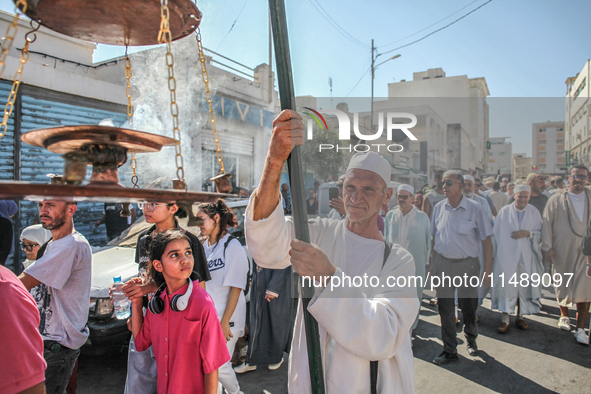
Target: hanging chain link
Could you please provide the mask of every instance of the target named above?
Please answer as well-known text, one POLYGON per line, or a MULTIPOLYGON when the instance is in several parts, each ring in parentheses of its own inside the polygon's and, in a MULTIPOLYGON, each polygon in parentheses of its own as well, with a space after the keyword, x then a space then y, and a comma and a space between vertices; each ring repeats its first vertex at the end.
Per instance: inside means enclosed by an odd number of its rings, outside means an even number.
MULTIPOLYGON (((8 25, 7 31, 1 46, 0 59, 0 78, 2 77, 5 67, 6 58, 8 53, 12 47, 18 28, 18 22, 21 11, 19 7, 22 7, 22 13, 26 12, 27 8, 27 4, 25 0, 17 0, 15 7, 15 15, 12 23, 8 25)), ((13 110, 14 101, 16 98, 16 93, 22 77, 22 68, 28 60, 28 49, 25 51, 29 44, 28 40, 21 53, 20 62, 9 98, 5 108, 5 113, 3 121, 0 127, 0 139, 4 136, 8 128, 7 123, 10 116, 13 110)), ((36 31, 39 27, 33 30, 36 31)), ((33 26, 31 20, 31 27, 33 26)))
POLYGON ((223 154, 220 148, 219 141, 219 134, 216 128, 216 116, 213 110, 212 105, 212 95, 210 91, 209 84, 209 80, 208 73, 206 67, 206 59, 203 51, 203 47, 201 38, 200 29, 198 29, 196 34, 197 38, 198 51, 201 65, 202 73, 202 77, 205 87, 205 97, 207 102, 209 106, 209 119, 213 127, 212 134, 213 139, 216 145, 216 154, 219 165, 220 170, 220 174, 225 174, 225 171, 223 159, 223 154))
POLYGON ((28 49, 30 44, 36 40, 36 32, 40 29, 40 24, 31 19, 30 23, 31 29, 25 36, 25 44, 21 51, 19 66, 15 74, 13 83, 4 111, 4 116, 0 128, 0 138, 4 136, 8 128, 8 121, 14 109, 14 103, 16 99, 18 90, 22 79, 22 73, 24 66, 29 61, 29 53, 28 49), (33 27, 35 23, 37 26, 33 27))
MULTIPOLYGON (((130 60, 128 54, 128 48, 126 45, 125 58, 125 73, 127 85, 126 88, 126 93, 128 100, 127 115, 128 122, 130 129, 133 123, 133 114, 134 110, 133 106, 131 102, 132 94, 132 89, 130 81, 132 74, 131 65, 130 60)), ((134 188, 139 188, 138 183, 139 178, 136 173, 137 165, 137 161, 135 155, 135 153, 131 153, 131 167, 133 171, 133 175, 131 179, 134 188)))
POLYGON ((177 178, 184 181, 184 162, 181 147, 181 135, 179 127, 179 121, 178 116, 179 112, 177 103, 176 102, 176 80, 174 76, 174 60, 171 49, 171 34, 169 20, 169 15, 168 0, 161 0, 161 23, 158 38, 158 43, 166 43, 166 62, 168 70, 168 85, 170 93, 171 105, 171 113, 173 121, 173 136, 176 142, 175 147, 176 152, 175 161, 177 168, 177 178))
POLYGON ((15 15, 11 24, 8 25, 6 33, 3 41, 1 46, 0 59, 0 78, 2 77, 5 67, 5 63, 7 55, 13 45, 14 39, 18 30, 18 21, 21 14, 26 12, 27 8, 27 2, 24 0, 17 0, 15 7, 15 15), (22 13, 20 8, 20 7, 22 7, 22 13))

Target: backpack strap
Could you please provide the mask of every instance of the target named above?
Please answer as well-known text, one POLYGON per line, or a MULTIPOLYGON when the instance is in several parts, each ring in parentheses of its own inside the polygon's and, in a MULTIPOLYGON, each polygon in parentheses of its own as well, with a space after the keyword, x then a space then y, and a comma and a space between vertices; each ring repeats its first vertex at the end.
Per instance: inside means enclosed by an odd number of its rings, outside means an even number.
MULTIPOLYGON (((378 365, 378 361, 370 361, 370 372, 371 390, 371 394, 377 394, 377 385, 378 365)), ((392 249, 392 245, 389 241, 385 241, 385 245, 383 261, 382 268, 383 269, 392 249)))
MULTIPOLYGON (((245 295, 248 293, 250 287, 249 284, 251 276, 250 262, 248 262, 248 266, 247 281, 245 289, 243 290, 245 295)), ((238 240, 237 238, 230 234, 229 234, 228 238, 224 245, 223 251, 224 259, 225 261, 225 253, 228 246, 230 242, 234 239, 238 240)))

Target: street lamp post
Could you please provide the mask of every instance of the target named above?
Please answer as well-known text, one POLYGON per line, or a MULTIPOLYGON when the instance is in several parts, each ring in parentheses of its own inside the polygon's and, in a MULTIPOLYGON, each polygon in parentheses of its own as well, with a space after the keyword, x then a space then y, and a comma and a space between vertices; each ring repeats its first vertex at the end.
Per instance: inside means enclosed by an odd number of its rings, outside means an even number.
POLYGON ((375 69, 381 65, 389 61, 397 58, 402 55, 398 54, 384 61, 377 65, 375 65, 375 60, 382 54, 377 54, 374 58, 374 52, 376 48, 374 46, 374 41, 372 38, 371 55, 372 60, 371 65, 371 103, 370 126, 370 133, 373 133, 373 110, 374 102, 374 87, 375 69))

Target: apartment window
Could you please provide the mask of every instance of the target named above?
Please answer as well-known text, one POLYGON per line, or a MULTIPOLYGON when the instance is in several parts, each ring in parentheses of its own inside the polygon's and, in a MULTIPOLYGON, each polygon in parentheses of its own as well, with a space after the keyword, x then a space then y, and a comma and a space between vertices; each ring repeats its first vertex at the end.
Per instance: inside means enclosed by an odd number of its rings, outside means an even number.
POLYGON ((563 151, 564 149, 564 145, 557 145, 556 150, 559 151, 563 151))
POLYGON ((585 77, 577 89, 574 94, 574 98, 577 98, 581 92, 582 92, 586 85, 586 79, 585 77))
POLYGON ((540 133, 544 133, 546 130, 546 128, 540 128, 539 131, 540 133))

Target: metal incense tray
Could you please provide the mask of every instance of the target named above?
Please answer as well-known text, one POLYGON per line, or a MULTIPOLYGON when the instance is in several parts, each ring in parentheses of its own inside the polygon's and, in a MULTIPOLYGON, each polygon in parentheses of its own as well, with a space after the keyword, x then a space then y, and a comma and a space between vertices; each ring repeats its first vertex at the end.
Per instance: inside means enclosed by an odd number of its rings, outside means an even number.
MULTIPOLYGON (((158 40, 161 18, 161 4, 159 0, 28 0, 25 14, 45 27, 68 36, 83 40, 104 44, 133 46, 154 45, 159 44, 158 40)), ((195 31, 200 24, 202 15, 194 3, 190 0, 168 0, 169 16, 171 36, 173 41, 187 36, 195 31)))
POLYGON ((117 170, 127 159, 127 153, 139 153, 158 152, 165 146, 176 145, 174 139, 158 135, 116 127, 91 125, 93 126, 70 126, 36 130, 26 133, 21 136, 22 141, 28 144, 44 148, 52 152, 63 154, 65 161, 63 180, 65 184, 80 185, 85 179, 87 166, 92 164, 93 168, 90 184, 115 185, 120 185, 117 170))

